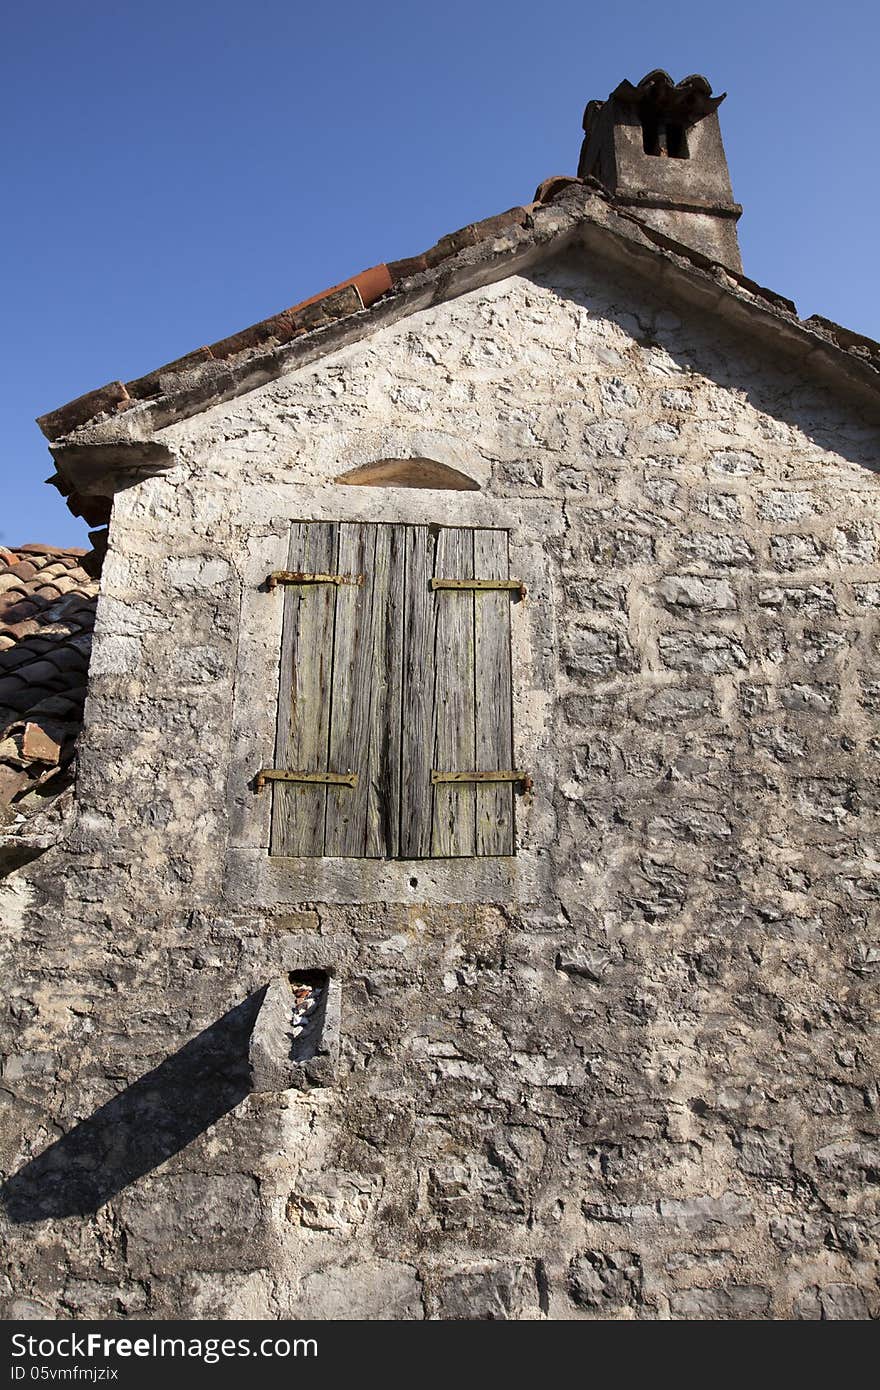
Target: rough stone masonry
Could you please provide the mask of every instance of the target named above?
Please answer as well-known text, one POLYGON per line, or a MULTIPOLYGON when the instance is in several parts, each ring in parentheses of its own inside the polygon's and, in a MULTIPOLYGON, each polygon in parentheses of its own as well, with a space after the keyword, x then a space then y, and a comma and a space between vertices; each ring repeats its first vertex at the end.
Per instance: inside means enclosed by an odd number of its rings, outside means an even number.
POLYGON ((170 465, 116 492, 98 609, 74 806, 57 838, 0 881, 7 990, 3 1073, 4 1307, 6 1317, 627 1318, 876 1318, 880 1160, 876 1010, 880 531, 876 427, 863 404, 741 321, 684 301, 654 278, 568 241, 483 284, 465 285, 225 400, 182 414, 155 432, 170 465), (254 794, 253 775, 273 761, 283 598, 263 581, 285 565, 291 520, 354 520, 508 528, 511 571, 529 591, 512 609, 515 765, 532 772, 533 790, 517 797, 517 854, 480 860, 279 859, 268 853, 271 796, 254 794), (283 982, 328 1010, 322 1063, 298 1086, 270 1065, 283 982), (434 460, 473 479, 476 490, 339 485, 340 474, 386 458, 434 460))

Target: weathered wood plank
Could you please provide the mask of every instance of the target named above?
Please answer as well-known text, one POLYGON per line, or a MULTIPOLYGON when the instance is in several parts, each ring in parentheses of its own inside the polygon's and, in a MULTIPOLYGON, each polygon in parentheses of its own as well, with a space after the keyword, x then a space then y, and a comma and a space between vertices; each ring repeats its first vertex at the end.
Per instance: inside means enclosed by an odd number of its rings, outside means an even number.
MULTIPOLYGON (((285 588, 279 706, 275 756, 275 767, 312 772, 327 771, 334 616, 337 588, 331 585, 304 585, 285 588)), ((276 782, 273 786, 273 809, 270 853, 289 856, 319 856, 323 854, 326 787, 276 782)), ((332 572, 336 567, 337 527, 331 523, 293 523, 290 535, 288 569, 298 571, 332 572)))
MULTIPOLYGON (((474 591, 441 590, 434 592, 435 620, 434 765, 440 771, 472 770, 475 766, 474 662, 474 591)), ((433 787, 432 857, 472 856, 475 852, 475 786, 448 784, 433 787)), ((434 574, 444 578, 474 578, 473 533, 468 530, 442 528, 438 535, 434 574)))
POLYGON ((339 524, 338 566, 341 573, 364 573, 364 587, 347 587, 338 589, 335 630, 329 751, 330 768, 342 772, 351 771, 359 774, 356 788, 330 788, 327 793, 324 850, 326 856, 361 857, 365 854, 368 779, 365 775, 370 735, 371 696, 373 681, 370 665, 372 656, 370 617, 374 594, 374 558, 377 526, 357 523, 339 524))
POLYGON ((366 765, 364 771, 366 786, 366 837, 364 853, 369 857, 397 858, 400 850, 404 584, 405 578, 405 526, 384 524, 376 527, 369 643, 370 647, 369 692, 371 703, 366 765))
POLYGON ((402 858, 421 858, 431 856, 433 799, 430 777, 433 762, 434 740, 433 710, 435 677, 434 664, 434 600, 429 585, 434 571, 435 535, 428 526, 405 526, 404 646, 402 693, 400 853, 402 858))
MULTIPOLYGON (((475 616, 474 642, 475 656, 475 771, 513 768, 510 620, 511 597, 506 591, 479 591, 474 594, 475 616)), ((489 783, 476 786, 476 854, 481 855, 507 855, 514 853, 514 789, 511 783, 489 783)), ((508 575, 508 539, 506 531, 477 529, 474 534, 474 572, 477 577, 487 579, 506 579, 508 575)))

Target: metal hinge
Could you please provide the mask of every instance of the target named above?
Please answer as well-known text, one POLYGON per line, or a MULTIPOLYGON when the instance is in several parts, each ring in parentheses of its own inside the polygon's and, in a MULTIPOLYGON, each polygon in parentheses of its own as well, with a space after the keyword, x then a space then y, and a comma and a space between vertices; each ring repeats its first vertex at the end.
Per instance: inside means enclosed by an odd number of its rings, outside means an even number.
POLYGON ((358 775, 354 773, 342 773, 319 772, 313 773, 292 771, 279 769, 262 769, 256 775, 255 788, 257 792, 261 792, 268 781, 277 781, 310 784, 322 784, 338 786, 357 787, 358 775))
POLYGON ((516 579, 501 580, 497 579, 452 579, 432 578, 430 584, 431 590, 476 590, 480 591, 495 590, 502 590, 515 591, 521 601, 525 598, 527 590, 523 581, 516 579))
POLYGON ((509 782, 520 783, 524 791, 532 790, 533 782, 532 777, 526 772, 522 770, 502 770, 463 772, 443 772, 432 769, 431 776, 431 785, 446 784, 509 782))
POLYGON ((281 584, 299 585, 314 584, 346 585, 363 586, 365 581, 365 575, 278 571, 270 574, 266 579, 267 588, 271 590, 281 584))

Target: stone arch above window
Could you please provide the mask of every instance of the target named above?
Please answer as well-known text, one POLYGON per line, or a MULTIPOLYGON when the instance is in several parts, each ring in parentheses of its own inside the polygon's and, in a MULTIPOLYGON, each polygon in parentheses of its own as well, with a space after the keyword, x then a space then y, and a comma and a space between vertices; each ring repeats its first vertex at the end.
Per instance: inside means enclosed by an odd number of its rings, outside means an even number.
POLYGON ((334 481, 346 485, 480 491, 480 485, 474 478, 451 466, 426 457, 410 458, 387 458, 356 467, 337 476, 334 481))

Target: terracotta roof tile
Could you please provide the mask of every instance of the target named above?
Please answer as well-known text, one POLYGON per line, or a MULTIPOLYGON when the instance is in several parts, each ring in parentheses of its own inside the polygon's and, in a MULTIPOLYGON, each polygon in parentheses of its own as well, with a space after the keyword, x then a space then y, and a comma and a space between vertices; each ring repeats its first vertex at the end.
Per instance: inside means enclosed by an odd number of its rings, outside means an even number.
POLYGON ((27 722, 24 727, 22 734, 21 754, 24 759, 56 765, 60 761, 61 745, 53 738, 48 730, 35 723, 27 722))
POLYGON ((0 678, 0 702, 8 702, 16 698, 24 684, 20 677, 13 675, 0 678))
POLYGON ((58 671, 75 671, 82 673, 88 665, 88 658, 72 646, 62 646, 52 651, 47 658, 58 671))
POLYGON ((37 620, 29 616, 4 623, 3 633, 14 641, 25 638, 39 629, 37 620))
POLYGON ((38 572, 38 566, 27 560, 22 560, 13 566, 10 572, 18 579, 26 581, 34 577, 38 572))
POLYGON ((41 692, 41 697, 34 706, 31 712, 34 718, 43 717, 70 719, 81 707, 85 694, 85 686, 72 687, 67 695, 41 692))
POLYGON ((24 644, 20 643, 9 646, 0 645, 0 676, 6 676, 22 663, 29 660, 29 654, 24 649, 24 644))
MULTIPOLYGON (((54 663, 45 658, 38 658, 34 662, 21 667, 14 677, 9 678, 23 682, 32 682, 44 684, 58 680, 58 670, 54 663)), ((0 687, 4 683, 0 681, 0 687)))
MULTIPOLYGON (((34 555, 34 563, 41 565, 49 563, 54 556, 67 566, 72 567, 76 566, 79 559, 89 553, 86 549, 77 547, 63 548, 35 543, 28 543, 15 547, 16 552, 20 555, 34 555)), ((2 548, 0 548, 0 558, 2 558, 2 548)))
POLYGON ((11 829, 23 814, 43 806, 69 784, 75 745, 81 724, 98 582, 83 565, 94 554, 81 548, 65 549, 32 543, 19 547, 0 547, 0 825, 11 829))
MULTIPOLYGON (((179 375, 190 368, 212 360, 224 360, 273 339, 281 342, 350 314, 362 311, 393 287, 388 267, 383 264, 370 268, 312 296, 269 318, 207 346, 202 347, 128 383, 114 382, 80 397, 41 417, 38 423, 48 439, 58 438, 99 415, 127 409, 137 401, 160 393, 162 378, 179 375)), ((70 501, 78 505, 72 495, 70 501)))

